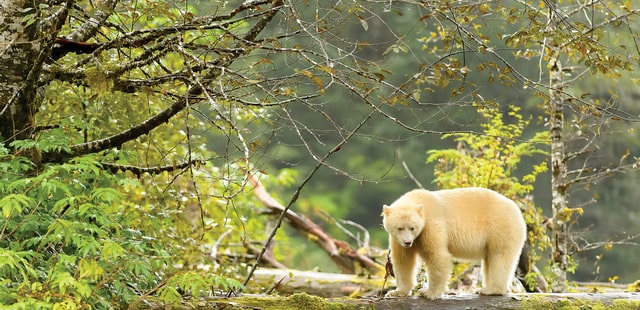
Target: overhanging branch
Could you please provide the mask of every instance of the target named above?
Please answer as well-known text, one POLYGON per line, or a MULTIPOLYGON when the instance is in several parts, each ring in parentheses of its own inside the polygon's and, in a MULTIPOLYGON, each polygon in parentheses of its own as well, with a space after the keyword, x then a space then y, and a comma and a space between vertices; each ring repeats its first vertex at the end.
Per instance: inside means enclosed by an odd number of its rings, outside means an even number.
MULTIPOLYGON (((113 135, 109 137, 93 141, 72 146, 71 149, 71 156, 75 157, 87 154, 99 152, 114 147, 120 146, 126 142, 133 140, 148 133, 155 128, 168 121, 179 112, 185 108, 189 100, 186 98, 182 98, 177 101, 160 113, 133 127, 120 133, 113 135)), ((191 89, 190 93, 193 95, 197 95, 202 92, 202 88, 196 87, 191 89)))
POLYGON ((129 171, 133 173, 138 177, 146 173, 151 174, 158 174, 162 172, 169 172, 173 171, 186 169, 190 166, 199 165, 204 165, 206 162, 199 160, 194 160, 192 161, 188 161, 171 165, 160 166, 152 167, 144 167, 129 165, 124 165, 112 163, 101 163, 102 167, 106 168, 115 173, 119 171, 129 171))
MULTIPOLYGON (((189 104, 193 104, 202 100, 197 97, 202 94, 205 90, 202 85, 196 84, 189 89, 183 97, 179 99, 166 109, 141 123, 126 130, 108 137, 97 140, 71 146, 70 158, 97 152, 116 147, 147 134, 152 130, 169 120, 181 111, 189 104)), ((244 46, 246 41, 253 41, 275 15, 283 4, 283 0, 274 0, 271 9, 261 15, 261 19, 247 32, 242 41, 237 43, 237 47, 244 46)), ((222 69, 230 66, 240 55, 249 52, 245 49, 239 48, 226 57, 223 57, 214 62, 212 67, 202 76, 201 80, 214 80, 222 74, 222 69)), ((48 154, 46 161, 51 162, 63 161, 65 158, 59 154, 48 154)))

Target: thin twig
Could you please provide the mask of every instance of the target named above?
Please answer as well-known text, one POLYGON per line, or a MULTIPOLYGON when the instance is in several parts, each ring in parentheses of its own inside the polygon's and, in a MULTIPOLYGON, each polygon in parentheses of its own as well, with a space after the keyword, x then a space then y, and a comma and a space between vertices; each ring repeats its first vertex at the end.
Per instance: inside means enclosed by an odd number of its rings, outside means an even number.
MULTIPOLYGON (((330 156, 339 151, 341 147, 351 140, 355 135, 371 118, 375 114, 379 108, 377 105, 346 137, 321 158, 296 189, 289 202, 281 213, 277 220, 276 225, 267 239, 263 248, 256 258, 255 262, 252 266, 243 284, 246 288, 246 286, 252 277, 262 257, 265 253, 267 249, 267 245, 271 243, 277 232, 281 226, 287 212, 298 199, 301 192, 304 187, 310 180, 330 156)), ((229 292, 230 297, 232 292, 229 292)), ((380 105, 385 103, 383 101, 380 105)))
POLYGON ((223 239, 230 234, 233 230, 230 228, 222 234, 221 234, 213 245, 211 250, 210 255, 214 261, 217 259, 217 250, 223 239))
POLYGON ((400 150, 398 149, 396 152, 399 158, 405 171, 409 177, 420 189, 424 189, 424 187, 421 183, 413 174, 404 160, 402 160, 402 158, 400 150))

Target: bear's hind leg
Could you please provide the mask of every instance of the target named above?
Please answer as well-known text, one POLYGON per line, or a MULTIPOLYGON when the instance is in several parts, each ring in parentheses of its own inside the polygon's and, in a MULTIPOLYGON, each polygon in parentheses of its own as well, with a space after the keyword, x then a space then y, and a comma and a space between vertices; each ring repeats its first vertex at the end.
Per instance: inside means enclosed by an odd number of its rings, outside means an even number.
POLYGON ((483 276, 483 287, 480 291, 480 294, 487 295, 504 295, 508 293, 511 279, 515 272, 518 257, 518 253, 508 253, 503 252, 496 254, 489 254, 487 258, 482 262, 483 276))

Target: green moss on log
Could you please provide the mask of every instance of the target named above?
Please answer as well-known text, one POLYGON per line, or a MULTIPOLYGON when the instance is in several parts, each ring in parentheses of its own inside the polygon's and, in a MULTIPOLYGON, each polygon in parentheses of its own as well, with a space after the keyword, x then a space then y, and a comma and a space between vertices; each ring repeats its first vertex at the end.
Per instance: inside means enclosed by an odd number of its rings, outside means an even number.
MULTIPOLYGON (((235 298, 231 298, 224 301, 225 304, 230 305, 237 305, 239 309, 245 309, 248 307, 253 307, 261 309, 270 309, 293 310, 303 309, 306 310, 322 310, 326 309, 331 310, 339 310, 362 309, 364 308, 362 306, 334 301, 329 301, 324 298, 303 293, 298 293, 285 297, 280 298, 268 297, 262 297, 246 296, 235 298)), ((233 308, 225 308, 229 310, 233 308)))
POLYGON ((636 300, 631 300, 621 299, 613 300, 609 305, 598 301, 582 299, 579 298, 573 299, 550 300, 543 295, 523 299, 520 305, 520 309, 525 310, 536 310, 540 309, 561 310, 635 310, 640 309, 640 301, 636 300))

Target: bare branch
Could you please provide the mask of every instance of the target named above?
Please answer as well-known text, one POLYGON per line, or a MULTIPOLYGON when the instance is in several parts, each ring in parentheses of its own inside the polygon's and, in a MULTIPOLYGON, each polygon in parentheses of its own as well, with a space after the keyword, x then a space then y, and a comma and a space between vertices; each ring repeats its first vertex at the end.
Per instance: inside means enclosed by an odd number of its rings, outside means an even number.
POLYGON ((203 165, 206 163, 201 160, 195 160, 172 165, 152 167, 143 167, 128 165, 124 165, 112 163, 101 163, 102 166, 114 172, 123 171, 129 171, 133 173, 138 177, 146 173, 151 174, 158 174, 162 172, 168 172, 185 169, 191 166, 198 165, 203 165))
POLYGON ((418 188, 424 188, 424 187, 421 183, 413 174, 404 160, 402 160, 402 156, 400 150, 398 149, 397 148, 396 152, 400 160, 405 171, 411 180, 415 183, 418 188))
MULTIPOLYGON (((339 268, 345 273, 354 273, 355 269, 353 263, 357 262, 369 270, 374 271, 380 268, 373 260, 350 247, 348 243, 334 238, 327 233, 319 226, 309 219, 304 216, 289 210, 287 210, 268 193, 255 174, 251 174, 249 178, 249 182, 254 188, 254 192, 256 196, 266 207, 277 214, 284 214, 290 225, 298 230, 315 237, 311 239, 317 243, 327 252, 338 268, 339 268)), ((269 246, 271 242, 266 242, 265 247, 269 246)), ((365 240, 368 245, 368 233, 365 240)))
POLYGON ((593 250, 605 247, 605 246, 620 245, 629 245, 636 246, 640 245, 640 243, 632 241, 640 238, 640 234, 636 234, 638 235, 633 235, 627 236, 621 239, 613 241, 608 241, 590 242, 582 238, 580 240, 585 244, 581 245, 577 245, 577 241, 574 245, 576 246, 575 253, 582 253, 593 250))
MULTIPOLYGON (((640 165, 640 161, 636 161, 636 162, 628 164, 611 167, 600 168, 598 171, 594 168, 588 170, 585 168, 580 170, 581 174, 585 172, 585 175, 572 178, 566 183, 571 186, 578 184, 584 184, 589 183, 609 177, 616 173, 624 173, 632 169, 637 169, 640 165)), ((575 173, 575 171, 571 171, 570 173, 575 173)))
POLYGON ((104 0, 99 2, 99 9, 95 11, 94 15, 81 25, 73 30, 73 32, 66 36, 66 39, 82 42, 86 41, 93 37, 113 13, 116 5, 120 0, 104 0))
MULTIPOLYGON (((344 145, 366 124, 376 111, 376 109, 373 109, 343 140, 323 156, 323 158, 319 161, 302 181, 295 191, 290 200, 281 213, 272 232, 267 238, 266 244, 270 243, 273 239, 286 215, 288 210, 290 209, 297 200, 302 190, 319 169, 331 155, 340 150, 340 148, 344 145)), ((266 247, 263 247, 256 260, 256 263, 253 264, 243 284, 246 286, 253 275, 258 266, 260 259, 266 251, 266 247)))

